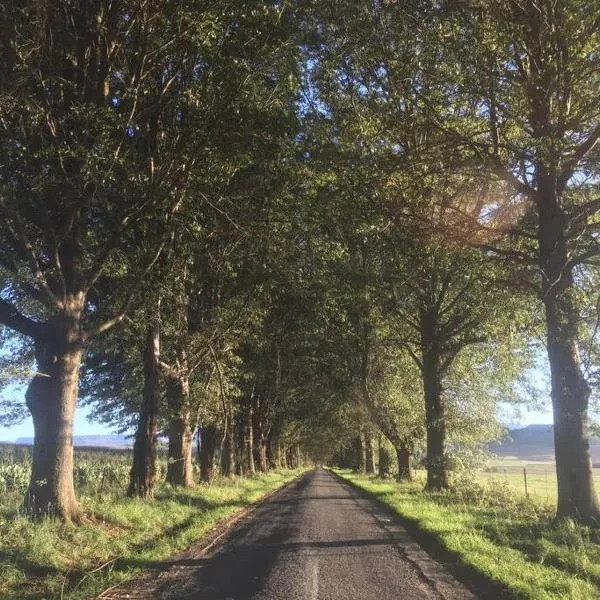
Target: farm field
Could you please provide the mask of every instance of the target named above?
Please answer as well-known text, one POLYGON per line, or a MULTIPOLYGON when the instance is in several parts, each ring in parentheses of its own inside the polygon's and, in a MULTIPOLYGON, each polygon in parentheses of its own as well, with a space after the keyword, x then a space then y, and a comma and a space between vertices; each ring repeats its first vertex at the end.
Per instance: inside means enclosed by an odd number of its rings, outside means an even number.
MULTIPOLYGON (((531 499, 537 502, 555 505, 557 500, 557 486, 555 464, 550 461, 534 461, 508 458, 492 460, 485 470, 478 472, 477 481, 481 483, 486 483, 493 481, 507 484, 519 494, 525 495, 525 484, 524 469, 526 470, 527 492, 531 499)), ((600 468, 593 468, 596 490, 600 490, 600 468)))

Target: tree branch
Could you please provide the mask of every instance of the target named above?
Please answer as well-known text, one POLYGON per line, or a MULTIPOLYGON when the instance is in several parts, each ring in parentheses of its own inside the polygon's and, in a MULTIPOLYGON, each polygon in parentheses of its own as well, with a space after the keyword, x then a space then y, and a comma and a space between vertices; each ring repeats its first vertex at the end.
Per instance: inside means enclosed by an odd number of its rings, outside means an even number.
POLYGON ((0 323, 24 335, 38 340, 42 333, 43 323, 37 322, 19 312, 14 305, 0 298, 0 323))

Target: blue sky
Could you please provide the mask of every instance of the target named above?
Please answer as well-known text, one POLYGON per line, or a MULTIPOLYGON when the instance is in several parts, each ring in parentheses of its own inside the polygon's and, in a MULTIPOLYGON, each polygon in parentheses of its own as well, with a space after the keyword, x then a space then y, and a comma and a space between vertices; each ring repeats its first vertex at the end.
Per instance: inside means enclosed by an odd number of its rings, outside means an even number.
MULTIPOLYGON (((88 422, 87 417, 90 411, 89 407, 79 407, 76 414, 74 435, 104 435, 113 433, 113 431, 101 424, 88 422)), ((13 441, 20 437, 33 437, 33 424, 30 416, 23 423, 11 427, 7 427, 0 425, 0 441, 13 441)), ((24 389, 6 388, 2 395, 10 395, 12 399, 21 399, 24 403, 24 389)))
MULTIPOLYGON (((112 430, 101 424, 95 423, 89 423, 86 418, 89 413, 89 407, 80 407, 77 411, 76 415, 74 435, 105 435, 114 433, 112 430)), ((4 427, 0 425, 0 441, 14 441, 20 437, 33 437, 33 426, 31 418, 29 417, 22 424, 11 427, 4 427)))
MULTIPOLYGON (((105 435, 113 433, 113 431, 101 424, 88 422, 87 417, 90 410, 88 407, 79 407, 76 414, 74 435, 105 435)), ((552 413, 549 405, 546 409, 538 410, 531 410, 527 411, 522 407, 519 417, 509 419, 511 425, 517 424, 525 426, 532 424, 552 424, 552 413)), ((33 437, 33 427, 31 418, 29 417, 22 424, 11 427, 4 427, 0 425, 0 441, 13 441, 20 437, 33 437)), ((10 393, 14 396, 20 394, 21 398, 24 392, 19 392, 13 389, 10 393)))

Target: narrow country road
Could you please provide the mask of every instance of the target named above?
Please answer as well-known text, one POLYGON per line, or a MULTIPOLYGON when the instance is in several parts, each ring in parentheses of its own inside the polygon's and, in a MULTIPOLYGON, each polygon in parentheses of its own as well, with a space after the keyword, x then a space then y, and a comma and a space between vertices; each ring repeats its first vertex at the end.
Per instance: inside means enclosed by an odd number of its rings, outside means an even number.
POLYGON ((408 535, 405 530, 380 511, 374 503, 327 471, 319 469, 306 474, 264 503, 208 556, 189 557, 174 561, 167 571, 122 588, 117 594, 103 597, 115 599, 158 598, 168 600, 384 600, 475 599, 474 595, 452 577, 445 568, 431 559, 408 535))

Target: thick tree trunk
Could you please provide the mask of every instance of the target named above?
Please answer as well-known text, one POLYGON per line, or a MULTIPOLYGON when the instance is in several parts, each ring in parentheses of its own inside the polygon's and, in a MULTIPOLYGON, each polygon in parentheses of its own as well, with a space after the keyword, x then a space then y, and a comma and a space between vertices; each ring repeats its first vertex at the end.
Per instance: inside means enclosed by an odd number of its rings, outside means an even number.
POLYGON ((218 432, 215 426, 211 425, 206 427, 202 427, 200 431, 201 440, 200 461, 200 474, 202 482, 210 482, 213 477, 213 473, 214 457, 218 442, 218 432))
POLYGON ((570 267, 567 242, 569 225, 567 216, 561 207, 556 190, 555 177, 538 172, 539 257, 542 274, 542 297, 545 307, 548 355, 551 374, 551 394, 553 406, 555 452, 558 488, 557 518, 569 517, 584 523, 597 522, 600 518, 600 509, 594 488, 592 473, 592 465, 589 448, 588 411, 590 388, 583 374, 578 345, 578 330, 580 318, 572 272, 570 267))
POLYGON ((259 441, 259 471, 263 473, 267 472, 269 468, 268 461, 268 439, 263 435, 261 435, 259 441))
POLYGON ((422 311, 420 316, 421 328, 422 375, 424 390, 427 438, 427 482, 426 486, 428 490, 436 490, 447 489, 449 485, 448 476, 448 460, 445 452, 446 432, 446 419, 442 396, 442 376, 441 355, 437 340, 437 322, 435 316, 432 312, 422 311))
POLYGON ((378 453, 378 476, 381 478, 388 478, 390 474, 391 463, 391 459, 389 451, 384 442, 381 435, 379 436, 378 453))
POLYGON ((375 458, 375 454, 372 437, 366 433, 365 437, 366 443, 366 474, 375 474, 376 470, 375 458))
POLYGON ((402 445, 395 447, 397 456, 398 468, 398 472, 397 481, 411 481, 412 479, 411 464, 410 466, 411 453, 409 449, 402 445))
POLYGON ((80 323, 81 309, 75 309, 67 315, 63 314, 48 323, 44 337, 35 341, 37 372, 26 391, 26 402, 33 418, 34 430, 34 440, 31 478, 24 502, 25 510, 35 516, 47 514, 55 515, 68 522, 80 520, 81 514, 76 498, 73 481, 73 428, 78 392, 80 366, 83 353, 80 323))
POLYGON ((175 376, 169 376, 167 380, 167 399, 170 413, 168 434, 169 438, 167 474, 167 482, 174 486, 190 487, 194 485, 192 454, 192 445, 193 435, 189 410, 189 382, 186 374, 179 374, 175 376))
POLYGON ((269 437, 268 463, 270 469, 275 470, 280 468, 281 453, 280 440, 280 436, 277 429, 274 429, 269 437))
POLYGON ((133 460, 128 491, 130 497, 136 496, 150 499, 154 494, 156 471, 157 441, 158 428, 157 423, 160 398, 160 372, 159 367, 160 345, 160 335, 158 321, 148 328, 143 354, 144 372, 144 386, 143 395, 133 452, 133 460))
POLYGON ((288 447, 286 451, 286 466, 288 469, 292 469, 296 468, 295 461, 296 456, 294 451, 294 447, 292 446, 293 447, 288 447))
POLYGON ((360 473, 366 473, 366 461, 367 463, 366 447, 362 430, 359 434, 356 439, 357 461, 357 471, 360 473))

